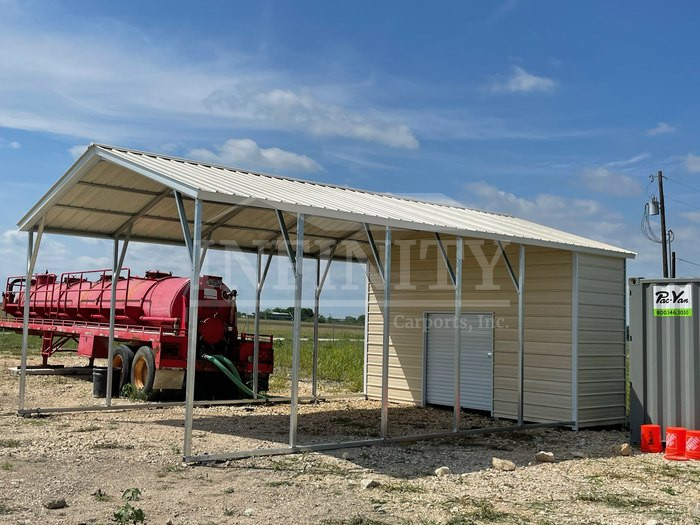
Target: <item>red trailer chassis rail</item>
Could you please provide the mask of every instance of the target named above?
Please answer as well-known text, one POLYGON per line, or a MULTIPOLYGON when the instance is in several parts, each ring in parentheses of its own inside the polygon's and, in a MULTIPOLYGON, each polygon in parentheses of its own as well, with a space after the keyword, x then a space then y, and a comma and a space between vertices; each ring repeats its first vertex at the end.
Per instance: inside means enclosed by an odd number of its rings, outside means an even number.
MULTIPOLYGON (((108 352, 109 325, 105 323, 94 323, 69 320, 56 320, 29 318, 29 334, 42 337, 42 345, 41 352, 43 364, 47 365, 49 357, 58 352, 73 352, 65 347, 71 341, 77 342, 77 355, 89 358, 91 366, 96 358, 107 359, 108 352)), ((157 369, 185 369, 187 365, 187 330, 170 331, 160 328, 143 326, 115 324, 114 340, 129 345, 149 345, 154 351, 157 369)), ((238 363, 242 373, 252 373, 252 359, 254 335, 241 333, 240 352, 238 363)), ((21 333, 23 327, 23 321, 9 317, 0 319, 0 327, 21 333)), ((261 353, 272 351, 273 336, 260 336, 261 353)), ((216 368, 208 362, 198 359, 195 370, 216 372, 216 368)), ((272 366, 261 358, 260 373, 272 373, 272 366)))
MULTIPOLYGON (((91 364, 95 358, 107 358, 109 331, 109 325, 105 323, 93 323, 69 320, 39 319, 29 318, 29 334, 42 337, 42 346, 41 351, 43 363, 47 364, 49 357, 58 352, 66 351, 65 346, 69 341, 77 342, 77 355, 90 358, 91 364)), ((114 335, 115 340, 127 344, 148 344, 155 352, 157 368, 185 368, 187 359, 187 331, 166 331, 162 328, 117 324, 115 328, 114 335), (160 351, 167 347, 172 347, 169 352, 160 351), (177 348, 178 352, 173 352, 172 348, 177 348)), ((10 318, 0 320, 0 327, 19 332, 23 330, 23 321, 10 318)), ((203 369, 212 370, 211 366, 203 362, 203 369)))

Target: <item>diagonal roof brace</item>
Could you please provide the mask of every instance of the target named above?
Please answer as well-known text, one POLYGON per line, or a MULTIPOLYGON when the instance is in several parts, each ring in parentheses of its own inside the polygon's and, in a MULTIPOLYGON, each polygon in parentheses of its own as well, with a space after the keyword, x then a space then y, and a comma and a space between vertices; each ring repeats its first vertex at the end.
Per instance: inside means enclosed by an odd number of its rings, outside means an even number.
POLYGON ((181 192, 174 191, 175 198, 179 217, 183 232, 184 241, 190 255, 190 259, 194 262, 193 240, 191 234, 182 196, 181 192))
POLYGON ((450 279, 452 283, 455 288, 457 287, 457 280, 455 272, 452 266, 447 253, 446 249, 439 233, 435 232, 435 237, 442 257, 447 269, 450 279))
POLYGON ((367 223, 363 223, 368 239, 370 247, 378 272, 383 283, 386 283, 386 278, 381 260, 377 246, 373 235, 370 227, 367 223))
POLYGON ((288 228, 284 219, 283 212, 279 210, 275 210, 278 220, 280 228, 281 233, 283 237, 287 253, 294 273, 296 274, 297 268, 296 257, 294 249, 289 234, 288 228))
POLYGON ((515 273, 510 261, 506 253, 503 245, 501 241, 496 241, 503 257, 504 261, 516 291, 519 293, 520 289, 519 280, 515 273))

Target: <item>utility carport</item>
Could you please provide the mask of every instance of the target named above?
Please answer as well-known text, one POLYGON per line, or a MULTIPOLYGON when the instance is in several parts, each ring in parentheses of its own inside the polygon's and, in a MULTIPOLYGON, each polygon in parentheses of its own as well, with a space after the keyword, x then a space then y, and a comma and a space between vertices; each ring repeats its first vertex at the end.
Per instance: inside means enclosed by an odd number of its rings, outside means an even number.
MULTIPOLYGON (((461 428, 460 421, 464 383, 475 380, 462 372, 472 326, 461 321, 480 314, 487 324, 480 344, 492 354, 492 381, 485 386, 493 416, 516 420, 519 429, 529 422, 577 427, 620 423, 625 421, 625 261, 634 253, 507 215, 498 214, 306 181, 261 174, 111 146, 92 145, 19 223, 20 230, 29 232, 27 283, 31 281, 42 234, 54 233, 114 240, 113 275, 119 275, 129 241, 186 245, 191 259, 191 278, 188 367, 186 382, 184 453, 186 461, 205 461, 250 455, 326 449, 485 430, 461 428), (287 254, 295 277, 295 306, 290 403, 289 447, 193 456, 192 447, 197 320, 197 288, 203 259, 209 249, 232 249, 258 254, 258 302, 272 255, 287 254), (300 445, 297 440, 297 427, 303 257, 319 260, 316 293, 316 309, 328 266, 322 272, 320 259, 368 262, 365 394, 381 401, 381 436, 376 440, 300 445), (427 394, 446 383, 452 392, 447 403, 444 391, 436 399, 454 407, 450 432, 420 436, 389 436, 389 402, 434 403, 427 394), (448 331, 431 338, 431 314, 455 321, 448 331), (448 358, 447 373, 426 374, 426 364, 434 371, 448 358), (441 347, 430 356, 428 341, 441 347)), ((38 411, 25 409, 25 395, 29 307, 26 302, 19 399, 20 415, 38 411)), ((110 342, 107 380, 111 383, 113 346, 110 342)), ((114 301, 110 313, 110 329, 113 334, 115 319, 114 301)), ((112 403, 108 386, 107 408, 112 403)))

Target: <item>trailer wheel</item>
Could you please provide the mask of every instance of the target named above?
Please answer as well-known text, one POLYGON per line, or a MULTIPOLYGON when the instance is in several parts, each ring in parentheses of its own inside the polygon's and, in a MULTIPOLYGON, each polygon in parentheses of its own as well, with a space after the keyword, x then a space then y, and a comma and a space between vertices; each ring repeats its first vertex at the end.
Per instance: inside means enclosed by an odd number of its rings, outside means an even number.
POLYGON ((131 369, 131 384, 139 391, 144 394, 150 394, 153 388, 155 376, 155 358, 153 350, 147 346, 142 346, 136 353, 134 357, 131 369))
POLYGON ((112 362, 113 370, 119 370, 119 375, 117 395, 121 394, 124 385, 129 382, 132 363, 134 357, 134 353, 132 349, 126 345, 120 345, 115 348, 114 349, 112 362))

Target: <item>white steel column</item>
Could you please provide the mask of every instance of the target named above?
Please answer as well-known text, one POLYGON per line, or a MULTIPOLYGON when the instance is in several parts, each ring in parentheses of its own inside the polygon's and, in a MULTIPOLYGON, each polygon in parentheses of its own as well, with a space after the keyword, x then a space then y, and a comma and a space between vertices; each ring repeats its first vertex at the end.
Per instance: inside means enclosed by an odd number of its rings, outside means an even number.
POLYGON ((571 350, 572 366, 572 386, 571 390, 572 400, 572 416, 571 418, 574 423, 574 430, 578 430, 578 339, 579 317, 579 256, 578 252, 572 252, 573 263, 572 274, 572 336, 572 346, 571 350))
POLYGON ((262 264, 263 247, 259 247, 257 254, 256 284, 254 328, 253 374, 253 387, 254 397, 258 398, 259 362, 259 349, 261 296, 263 288, 271 263, 274 251, 272 248, 266 260, 264 270, 262 264))
POLYGON ((316 259, 316 282, 314 298, 313 336, 312 367, 312 397, 317 398, 317 384, 318 362, 319 330, 320 297, 321 281, 321 263, 320 252, 316 259))
POLYGON ((381 431, 380 435, 384 439, 388 437, 388 410, 389 354, 390 332, 391 319, 390 314, 391 286, 391 252, 392 244, 391 229, 387 225, 385 233, 385 242, 384 265, 383 276, 384 274, 384 314, 382 364, 381 419, 381 431))
POLYGON ((460 428, 461 410, 461 322, 462 296, 463 251, 463 239, 457 236, 456 243, 456 261, 454 285, 455 289, 454 305, 455 311, 455 340, 454 363, 454 394, 453 431, 458 432, 460 428))
POLYGON ((298 390, 301 344, 301 317, 302 295, 302 284, 304 249, 304 214, 298 214, 297 219, 296 242, 296 252, 293 263, 295 282, 294 316, 293 327, 292 369, 291 386, 291 396, 290 425, 289 440, 290 448, 295 448, 297 444, 298 400, 298 390))
POLYGON ((454 289, 454 311, 455 335, 453 365, 453 387, 454 391, 453 396, 453 419, 452 428, 453 432, 458 432, 460 427, 461 413, 461 326, 462 292, 463 252, 463 240, 460 236, 456 238, 456 268, 452 268, 447 251, 440 235, 435 233, 437 244, 447 271, 454 289))
POLYGON ((337 245, 333 245, 331 248, 328 261, 323 273, 321 271, 321 254, 319 253, 317 258, 316 277, 316 282, 314 300, 314 315, 313 338, 312 369, 312 397, 317 398, 318 374, 319 331, 320 300, 320 296, 331 266, 336 250, 337 245))
POLYGON ((525 334, 524 318, 525 318, 524 306, 525 284, 525 245, 520 244, 519 249, 519 264, 518 287, 518 391, 517 395, 518 401, 518 424, 522 425, 524 421, 524 356, 525 334))
POLYGON ((23 328, 22 337, 22 346, 20 370, 19 393, 18 407, 20 411, 24 409, 26 388, 26 376, 28 347, 29 327, 31 288, 31 283, 43 233, 46 218, 42 218, 39 227, 37 236, 35 242, 33 229, 28 232, 28 245, 26 267, 26 279, 24 289, 23 328))
MULTIPOLYGON (((131 233, 131 229, 129 226, 122 248, 121 256, 119 250, 119 239, 117 235, 114 240, 111 289, 109 325, 108 347, 107 368, 107 386, 105 402, 107 407, 111 406, 112 398, 113 372, 114 344, 114 336, 116 320, 116 299, 118 282, 122 269, 131 233)), ((125 295, 125 307, 127 298, 125 295)), ((122 368, 122 373, 124 372, 124 368, 122 368)))
POLYGON ((366 281, 365 286, 365 293, 364 297, 365 305, 364 339, 364 349, 363 353, 364 357, 363 368, 363 391, 366 400, 368 395, 368 359, 369 345, 368 341, 369 333, 369 296, 371 276, 370 271, 370 265, 367 261, 365 269, 365 277, 366 281))
MULTIPOLYGON (((194 214, 194 234, 191 240, 191 271, 190 292, 188 314, 188 348, 186 378, 185 426, 183 453, 185 457, 191 456, 192 446, 193 413, 195 382, 195 372, 197 357, 197 344, 199 293, 201 238, 202 226, 202 201, 197 198, 194 203, 195 207, 194 214)), ((183 230, 187 222, 183 221, 183 230)))

